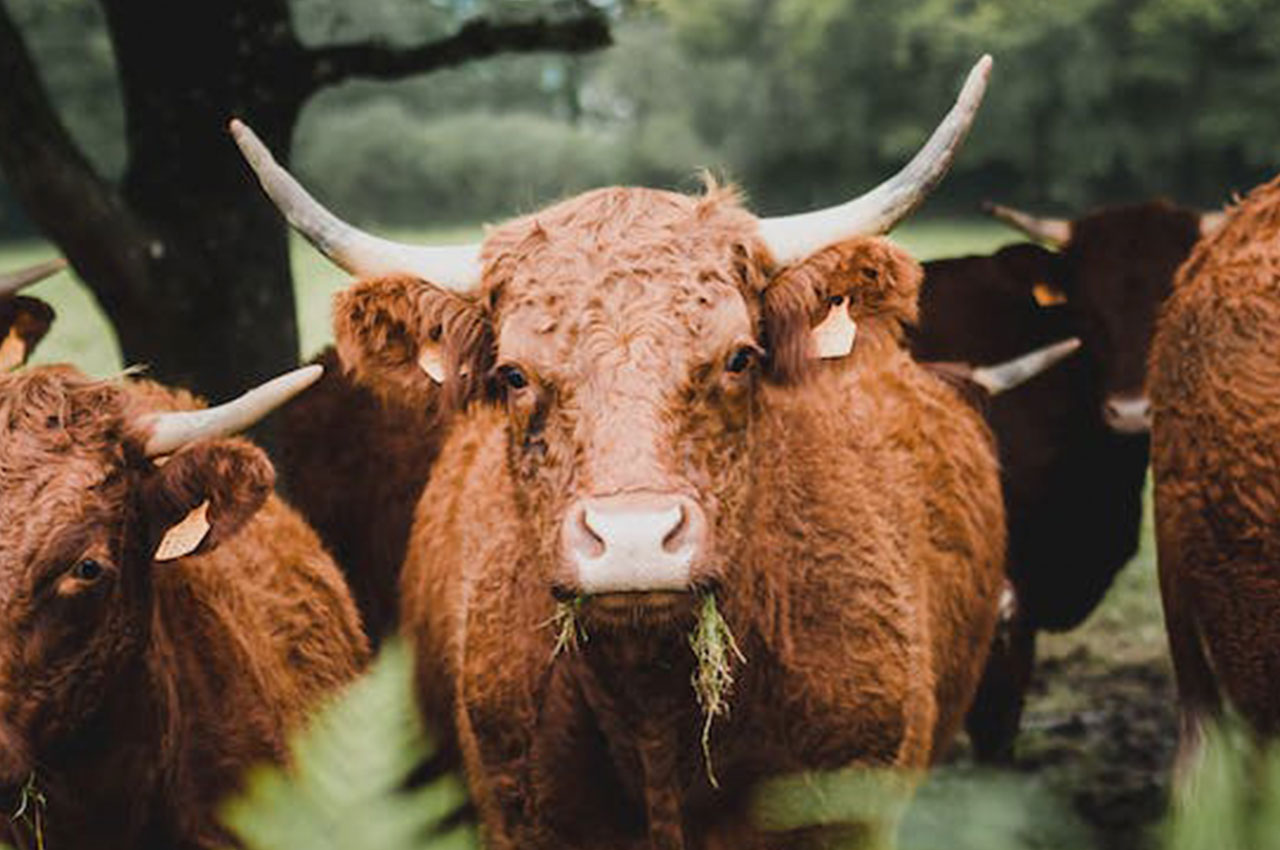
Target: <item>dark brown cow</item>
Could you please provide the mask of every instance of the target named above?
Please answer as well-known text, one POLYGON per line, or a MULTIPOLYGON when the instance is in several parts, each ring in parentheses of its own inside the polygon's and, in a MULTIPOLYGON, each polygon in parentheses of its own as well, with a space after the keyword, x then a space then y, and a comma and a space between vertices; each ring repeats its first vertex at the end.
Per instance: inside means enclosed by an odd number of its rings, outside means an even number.
POLYGON ((271 493, 273 472, 263 452, 242 439, 212 439, 227 428, 243 428, 269 406, 315 378, 306 373, 287 376, 224 408, 195 412, 192 398, 146 382, 96 381, 68 367, 35 367, 0 377, 0 756, 0 787, 8 813, 28 783, 43 793, 44 806, 27 799, 27 820, 14 821, 18 846, 62 848, 209 848, 226 845, 228 837, 217 824, 216 806, 254 762, 283 758, 287 734, 317 702, 356 675, 368 650, 353 604, 340 575, 308 526, 271 493))
POLYGON ((318 384, 282 410, 277 417, 278 446, 275 461, 287 497, 319 535, 347 577, 368 635, 375 643, 394 631, 398 621, 400 569, 404 561, 414 509, 439 449, 443 431, 437 393, 413 408, 396 399, 381 399, 344 372, 332 347, 314 360, 326 369, 318 384))
POLYGON ((47 333, 55 317, 53 309, 41 300, 16 294, 21 290, 65 268, 66 264, 61 258, 14 272, 0 275, 0 374, 24 364, 34 349, 47 333))
POLYGON ((1083 340, 1082 353, 1015 391, 991 400, 984 408, 998 443, 1009 528, 1009 574, 1017 593, 1016 616, 1002 630, 989 673, 968 726, 978 756, 996 760, 1010 755, 1033 665, 1035 631, 1072 629, 1093 611, 1119 571, 1138 550, 1148 450, 1145 428, 1149 418, 1143 387, 1143 366, 1157 310, 1170 291, 1173 273, 1202 232, 1219 220, 1160 201, 1101 210, 1072 222, 1039 219, 997 207, 999 216, 1060 249, 1056 252, 1026 243, 1004 248, 992 255, 926 262, 919 325, 911 334, 913 352, 920 359, 989 363, 1070 336, 1083 340))
POLYGON ((913 317, 920 267, 888 243, 858 236, 892 227, 941 175, 978 103, 985 61, 938 133, 895 183, 842 207, 797 218, 757 220, 722 188, 697 197, 640 189, 599 189, 492 230, 479 256, 398 246, 353 231, 306 198, 240 125, 236 135, 278 203, 328 254, 365 279, 338 297, 335 312, 339 352, 360 379, 413 400, 433 391, 424 364, 442 344, 446 386, 469 403, 453 422, 418 508, 405 568, 403 626, 416 648, 419 693, 426 715, 460 747, 490 845, 496 848, 791 848, 810 836, 764 836, 744 815, 756 783, 778 774, 855 765, 923 769, 955 733, 974 689, 993 629, 1003 568, 1002 512, 992 446, 979 416, 949 387, 912 361, 902 342, 902 325, 913 317), (855 335, 825 332, 833 312, 857 323, 855 335))
POLYGON ((1199 741, 1202 723, 1220 709, 1221 694, 1263 736, 1280 734, 1280 178, 1254 190, 1230 215, 1221 231, 1201 243, 1178 273, 1173 292, 1161 315, 1151 354, 1150 385, 1155 411, 1152 441, 1159 573, 1166 621, 1181 704, 1183 766, 1199 741))

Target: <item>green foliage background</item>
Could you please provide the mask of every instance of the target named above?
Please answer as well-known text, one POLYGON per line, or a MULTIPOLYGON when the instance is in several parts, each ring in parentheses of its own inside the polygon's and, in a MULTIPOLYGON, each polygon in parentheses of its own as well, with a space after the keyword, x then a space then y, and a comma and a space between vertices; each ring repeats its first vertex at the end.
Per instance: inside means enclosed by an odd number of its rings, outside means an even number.
MULTIPOLYGON (((986 105, 972 138, 930 211, 967 211, 987 195, 1051 211, 1074 212, 1104 202, 1164 195, 1189 203, 1216 205, 1272 175, 1280 158, 1280 5, 1268 0, 602 0, 613 19, 617 45, 596 55, 505 57, 394 84, 353 82, 314 98, 297 133, 295 165, 324 198, 365 223, 416 227, 505 217, 590 186, 617 183, 686 187, 698 168, 709 167, 739 180, 760 210, 770 213, 833 200, 882 178, 908 157, 947 107, 966 69, 983 51, 995 54, 997 65, 986 105)), ((123 165, 123 129, 110 47, 93 0, 5 0, 23 29, 69 126, 104 172, 116 175, 123 165)), ((411 45, 442 36, 475 14, 524 15, 556 6, 547 0, 292 0, 294 16, 304 41, 315 44, 371 39, 411 45)), ((27 227, 0 185, 0 235, 27 227)))

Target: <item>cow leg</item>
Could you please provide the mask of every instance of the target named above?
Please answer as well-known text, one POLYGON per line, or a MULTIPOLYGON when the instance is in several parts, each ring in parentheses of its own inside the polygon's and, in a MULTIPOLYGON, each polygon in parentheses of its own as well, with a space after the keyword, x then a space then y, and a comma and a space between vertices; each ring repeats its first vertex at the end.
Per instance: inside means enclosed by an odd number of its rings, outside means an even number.
POLYGON ((1025 696, 1034 667, 1036 632, 1007 585, 1001 605, 1001 615, 986 666, 973 703, 966 718, 966 727, 976 760, 980 762, 1002 764, 1011 762, 1025 702, 1025 696))

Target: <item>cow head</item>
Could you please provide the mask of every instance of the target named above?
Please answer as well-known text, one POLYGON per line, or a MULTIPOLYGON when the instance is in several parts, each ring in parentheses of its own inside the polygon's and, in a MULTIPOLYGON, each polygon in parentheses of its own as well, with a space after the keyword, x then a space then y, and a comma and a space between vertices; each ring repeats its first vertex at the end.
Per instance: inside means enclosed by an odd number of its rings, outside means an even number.
POLYGON ((153 620, 152 573, 168 560, 213 549, 252 516, 270 492, 274 473, 262 452, 243 440, 215 438, 229 428, 242 427, 318 376, 318 366, 286 377, 232 404, 208 410, 172 410, 195 405, 191 398, 153 385, 89 379, 68 366, 31 368, 0 377, 0 666, 0 788, 22 781, 37 759, 45 761, 91 721, 110 682, 140 671, 141 653, 153 620))
POLYGON ((826 267, 821 258, 859 244, 858 282, 884 275, 863 307, 909 315, 920 270, 899 252, 862 237, 884 232, 913 209, 944 172, 977 112, 990 64, 986 58, 973 71, 955 108, 908 168, 870 193, 838 207, 785 218, 757 219, 741 207, 733 193, 713 185, 700 197, 640 189, 598 189, 493 229, 482 246, 470 249, 406 247, 360 233, 317 205, 241 123, 232 130, 268 192, 295 226, 337 263, 363 279, 335 301, 335 332, 342 360, 366 382, 422 394, 440 377, 457 398, 504 408, 508 472, 514 484, 523 535, 539 553, 548 588, 559 597, 590 597, 592 615, 629 621, 642 611, 646 620, 687 609, 691 592, 723 582, 744 537, 751 487, 752 421, 760 412, 762 380, 797 381, 814 347, 812 330, 828 300, 813 287, 786 286, 790 296, 771 300, 765 295, 780 269, 826 267), (910 295, 890 292, 905 275, 910 295))
POLYGON ((55 316, 54 310, 41 300, 17 295, 19 291, 65 268, 65 261, 58 259, 0 276, 0 372, 5 372, 24 364, 36 346, 47 333, 55 316))
POLYGON ((1091 359, 1099 376, 1101 396, 1098 400, 1101 417, 1117 433, 1145 433, 1150 428, 1150 405, 1145 392, 1145 368, 1158 310, 1171 291, 1173 275, 1201 234, 1219 223, 1218 215, 1204 215, 1160 201, 1104 209, 1072 221, 1038 218, 1005 207, 989 206, 990 213, 1060 251, 1053 267, 1037 284, 1051 291, 1053 300, 1063 299, 1076 318, 1084 350, 1091 359))

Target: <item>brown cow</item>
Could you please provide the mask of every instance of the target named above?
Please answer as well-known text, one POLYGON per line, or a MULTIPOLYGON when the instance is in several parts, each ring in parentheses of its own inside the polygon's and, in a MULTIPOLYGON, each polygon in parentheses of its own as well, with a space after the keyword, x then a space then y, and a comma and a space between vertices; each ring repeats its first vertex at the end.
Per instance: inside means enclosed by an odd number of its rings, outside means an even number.
POLYGON ((19 291, 65 268, 66 264, 63 259, 56 259, 14 272, 0 275, 0 374, 24 364, 34 349, 47 333, 55 317, 53 309, 40 299, 16 295, 19 291))
POLYGON ((918 326, 910 333, 913 352, 922 360, 957 359, 986 364, 1073 334, 1084 341, 1080 355, 1024 388, 992 401, 984 408, 999 449, 1009 534, 1008 569, 1018 599, 999 641, 968 727, 978 757, 993 760, 1010 757, 1034 663, 1036 632, 1074 628, 1095 609, 1120 570, 1138 551, 1148 453, 1149 410, 1144 392, 1145 362, 1158 308, 1171 291, 1173 274, 1200 236, 1220 223, 1220 217, 1159 201, 1096 210, 1073 221, 1037 218, 1005 207, 991 207, 993 214, 1057 250, 1026 243, 1008 246, 991 255, 942 259, 926 263, 918 326))
POLYGON ((60 366, 35 367, 0 377, 0 761, 0 786, 8 813, 18 808, 14 797, 26 794, 27 819, 14 822, 18 846, 62 848, 209 848, 226 845, 228 837, 216 822, 216 804, 237 786, 246 767, 285 755, 286 735, 319 700, 356 675, 368 651, 352 601, 335 567, 305 523, 271 493, 273 472, 263 452, 242 439, 215 439, 220 432, 245 427, 270 407, 315 379, 315 367, 278 380, 223 408, 195 411, 192 397, 148 382, 97 381, 60 366), (30 786, 44 795, 38 807, 30 786))
POLYGON ((1155 408, 1152 447, 1159 572, 1166 622, 1181 704, 1183 767, 1200 739, 1202 723, 1220 709, 1220 691, 1261 735, 1280 734, 1280 182, 1279 178, 1254 190, 1230 215, 1222 230, 1201 243, 1178 273, 1173 294, 1162 311, 1151 354, 1150 389, 1155 408))
POLYGON ((1003 518, 992 447, 981 418, 946 385, 912 361, 902 342, 902 324, 912 318, 920 268, 891 245, 859 235, 882 232, 911 210, 946 168, 978 105, 987 61, 972 76, 955 110, 917 159, 887 185, 838 209, 782 219, 757 220, 721 188, 696 197, 639 189, 599 189, 494 229, 479 258, 460 249, 407 248, 354 231, 305 196, 241 124, 233 130, 270 193, 311 239, 363 281, 339 297, 335 311, 339 351, 360 379, 415 401, 432 391, 431 368, 443 363, 447 387, 469 403, 451 426, 418 508, 403 579, 404 627, 416 646, 419 695, 427 716, 461 748, 491 847, 796 847, 797 836, 762 836, 744 816, 748 795, 761 779, 797 771, 857 766, 926 767, 955 732, 972 695, 994 626, 1003 562, 1003 518), (859 296, 855 335, 823 332, 837 291, 859 296))
POLYGON ((273 458, 289 500, 318 534, 346 576, 369 638, 376 643, 395 630, 398 621, 400 569, 404 561, 414 510, 438 451, 443 433, 442 412, 435 393, 419 405, 409 406, 394 398, 381 398, 344 372, 334 349, 328 348, 313 361, 326 369, 324 375, 313 388, 282 410, 277 417, 278 447, 273 458))

